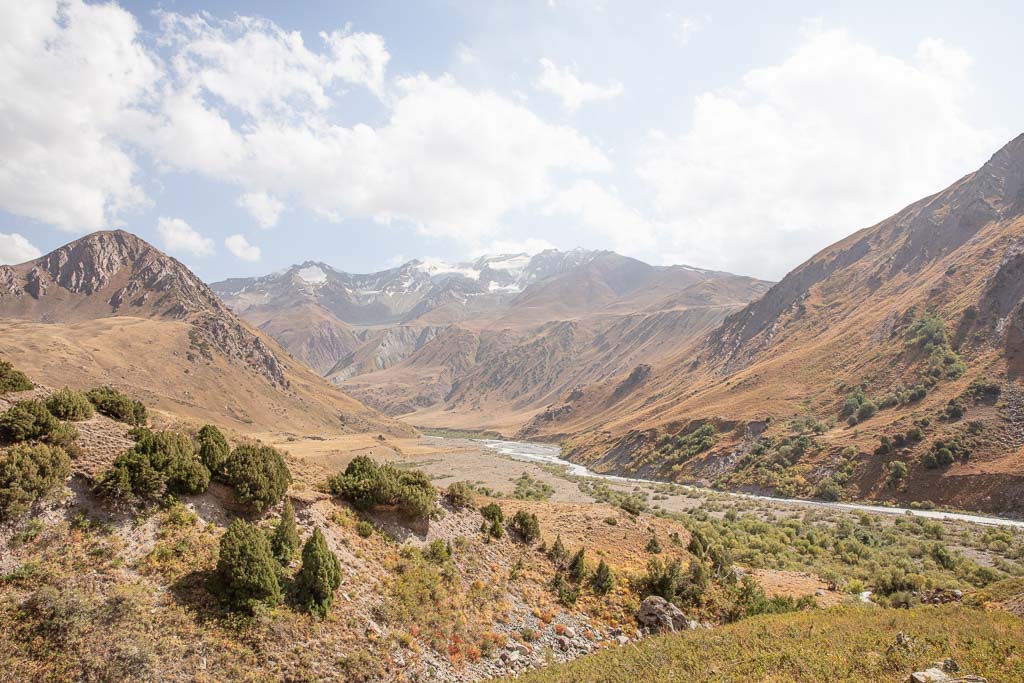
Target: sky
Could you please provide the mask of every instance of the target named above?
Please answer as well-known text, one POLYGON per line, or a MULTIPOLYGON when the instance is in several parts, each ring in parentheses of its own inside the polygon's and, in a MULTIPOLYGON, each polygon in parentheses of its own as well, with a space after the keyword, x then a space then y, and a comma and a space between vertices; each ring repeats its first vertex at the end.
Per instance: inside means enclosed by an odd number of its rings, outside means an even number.
POLYGON ((609 249, 658 265, 683 264, 776 280, 820 249, 973 171, 1024 127, 1018 28, 1024 23, 1024 6, 1017 2, 620 2, 609 0, 243 2, 0 0, 0 263, 21 263, 95 230, 125 228, 180 259, 207 281, 262 274, 313 259, 350 272, 370 272, 422 257, 460 261, 483 254, 572 248, 609 249))

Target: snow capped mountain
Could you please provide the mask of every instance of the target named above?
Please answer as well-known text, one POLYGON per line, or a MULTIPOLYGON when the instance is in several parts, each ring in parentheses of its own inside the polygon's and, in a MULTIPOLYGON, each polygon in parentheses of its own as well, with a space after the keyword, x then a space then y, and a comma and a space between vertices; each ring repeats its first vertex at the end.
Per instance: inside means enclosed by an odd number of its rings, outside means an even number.
POLYGON ((577 249, 569 252, 550 250, 531 256, 527 253, 484 255, 468 262, 451 263, 431 258, 414 259, 394 268, 371 273, 357 274, 340 271, 322 262, 308 261, 262 277, 229 279, 212 285, 213 289, 239 313, 256 308, 283 308, 309 303, 322 306, 344 322, 356 325, 388 324, 409 320, 439 308, 445 308, 458 319, 455 309, 499 304, 516 296, 533 283, 586 264, 604 252, 577 249))

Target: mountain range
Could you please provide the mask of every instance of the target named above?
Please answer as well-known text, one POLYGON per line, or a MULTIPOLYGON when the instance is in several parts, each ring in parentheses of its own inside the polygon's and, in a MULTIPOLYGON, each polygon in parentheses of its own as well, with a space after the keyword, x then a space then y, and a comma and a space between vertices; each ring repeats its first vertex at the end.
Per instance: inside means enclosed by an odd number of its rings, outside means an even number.
POLYGON ((611 252, 576 249, 568 252, 550 250, 539 253, 484 256, 466 264, 417 259, 387 271, 351 275, 319 262, 307 262, 264 277, 226 280, 210 286, 236 313, 278 341, 296 357, 370 406, 420 425, 516 430, 561 393, 585 383, 598 381, 669 356, 765 291, 769 283, 751 278, 681 266, 657 267, 611 252))

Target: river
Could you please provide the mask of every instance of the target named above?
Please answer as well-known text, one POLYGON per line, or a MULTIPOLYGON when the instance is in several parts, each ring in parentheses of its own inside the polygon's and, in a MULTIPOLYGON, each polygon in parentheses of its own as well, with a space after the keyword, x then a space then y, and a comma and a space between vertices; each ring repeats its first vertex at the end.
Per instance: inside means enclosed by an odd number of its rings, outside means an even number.
MULTIPOLYGON (((1024 528, 1024 521, 1000 517, 934 510, 925 510, 856 503, 818 501, 767 496, 754 494, 714 491, 690 485, 683 485, 689 490, 792 505, 802 507, 815 507, 858 512, 859 511, 890 515, 914 515, 929 519, 959 521, 983 525, 1024 528)), ((475 440, 487 449, 519 461, 564 466, 569 475, 596 478, 622 484, 635 484, 654 485, 666 482, 596 473, 583 466, 561 458, 561 450, 559 446, 541 443, 486 439, 475 440)))

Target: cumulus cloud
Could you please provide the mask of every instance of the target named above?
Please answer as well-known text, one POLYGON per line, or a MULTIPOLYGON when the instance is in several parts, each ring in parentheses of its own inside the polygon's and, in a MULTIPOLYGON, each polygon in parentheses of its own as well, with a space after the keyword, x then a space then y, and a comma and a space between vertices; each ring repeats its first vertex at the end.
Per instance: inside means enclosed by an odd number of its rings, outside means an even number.
POLYGON ((556 196, 543 210, 547 215, 569 217, 610 241, 616 251, 627 254, 641 254, 655 247, 659 237, 672 232, 673 228, 671 224, 655 220, 629 205, 614 189, 607 189, 593 180, 580 180, 556 196))
POLYGON ((157 231, 161 238, 164 246, 169 252, 178 254, 185 253, 198 257, 211 255, 214 251, 214 241, 203 236, 185 221, 179 218, 159 217, 157 225, 157 231))
POLYGON ((277 224, 280 215, 284 208, 284 204, 279 200, 264 192, 251 192, 243 195, 238 199, 238 204, 247 211, 261 228, 270 228, 277 224))
POLYGON ((933 39, 921 42, 912 60, 887 55, 840 30, 810 32, 801 45, 780 64, 748 71, 737 88, 703 93, 695 99, 691 128, 680 134, 655 134, 638 172, 653 191, 658 215, 677 228, 661 236, 662 251, 734 271, 776 278, 819 249, 859 228, 869 226, 909 203, 939 189, 980 164, 998 144, 999 136, 968 123, 960 105, 970 85, 967 76, 970 58, 964 51, 933 39))
POLYGON ((225 239, 224 243, 229 252, 239 259, 245 261, 252 262, 259 261, 261 257, 261 252, 260 247, 250 244, 245 236, 241 234, 234 234, 229 236, 225 239))
POLYGON ((471 255, 475 257, 486 255, 511 254, 525 253, 532 255, 550 249, 554 249, 555 245, 544 239, 538 238, 527 238, 520 240, 499 239, 491 241, 484 246, 478 247, 472 250, 471 255))
POLYGON ((549 59, 543 57, 540 61, 541 72, 533 85, 539 90, 546 91, 554 94, 561 99, 564 108, 570 112, 574 112, 587 102, 612 99, 622 94, 623 88, 622 83, 614 82, 604 86, 580 80, 571 67, 560 67, 549 59))
POLYGON ((18 233, 0 233, 0 264, 18 264, 35 259, 42 255, 40 250, 32 244, 25 237, 18 233))
POLYGON ((158 64, 137 41, 139 29, 133 15, 113 4, 87 4, 79 0, 40 0, 28 3, 0 3, 0 43, 3 47, 3 66, 0 70, 0 118, 4 130, 0 138, 0 208, 70 231, 99 229, 117 222, 120 212, 144 202, 144 193, 136 180, 137 166, 119 138, 119 131, 151 95, 160 71, 158 64))

